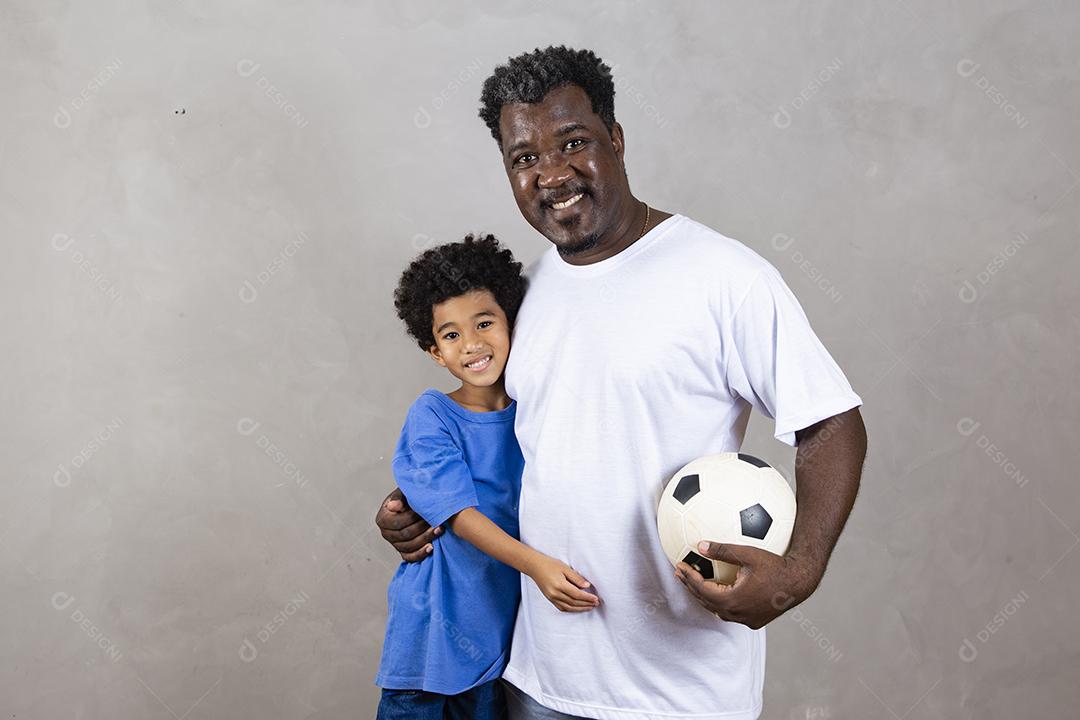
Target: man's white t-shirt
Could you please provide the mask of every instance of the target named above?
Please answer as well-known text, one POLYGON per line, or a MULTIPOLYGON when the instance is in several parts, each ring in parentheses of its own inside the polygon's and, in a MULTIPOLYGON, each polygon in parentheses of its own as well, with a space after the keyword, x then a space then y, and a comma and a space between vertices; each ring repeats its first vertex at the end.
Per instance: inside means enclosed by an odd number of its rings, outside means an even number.
POLYGON ((503 677, 546 707, 568 714, 611 720, 648 719, 751 720, 761 713, 766 632, 719 620, 700 605, 677 579, 661 548, 656 527, 656 506, 665 483, 683 464, 703 455, 740 449, 751 406, 775 420, 775 437, 794 446, 796 431, 862 403, 812 330, 799 304, 774 267, 749 248, 681 215, 674 214, 618 255, 590 265, 570 265, 552 247, 527 269, 530 285, 516 321, 506 375, 506 391, 518 402, 515 429, 525 460, 519 509, 521 541, 569 564, 593 583, 603 604, 586 613, 561 613, 525 575, 509 661, 503 677))

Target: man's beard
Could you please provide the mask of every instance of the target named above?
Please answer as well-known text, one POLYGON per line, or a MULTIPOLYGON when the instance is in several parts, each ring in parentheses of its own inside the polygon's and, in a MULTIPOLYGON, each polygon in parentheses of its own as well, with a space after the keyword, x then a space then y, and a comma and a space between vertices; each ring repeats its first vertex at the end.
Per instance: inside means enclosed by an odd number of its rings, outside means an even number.
POLYGON ((571 245, 567 245, 557 246, 558 253, 564 258, 573 257, 578 256, 596 247, 599 241, 600 236, 596 233, 592 233, 587 235, 583 238, 571 245))
MULTIPOLYGON (((558 254, 564 258, 568 258, 578 256, 596 247, 600 239, 600 233, 593 232, 586 235, 569 243, 556 245, 558 254)), ((572 227, 564 229, 571 231, 572 227)), ((573 225, 577 224, 576 218, 573 225)))

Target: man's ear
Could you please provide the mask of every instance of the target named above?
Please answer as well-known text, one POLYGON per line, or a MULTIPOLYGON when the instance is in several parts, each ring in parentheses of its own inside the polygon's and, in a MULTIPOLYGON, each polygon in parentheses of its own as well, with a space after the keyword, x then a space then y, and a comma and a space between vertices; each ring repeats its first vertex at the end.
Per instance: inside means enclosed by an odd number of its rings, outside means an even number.
POLYGON ((429 347, 428 353, 433 359, 437 363, 442 367, 446 367, 446 364, 439 349, 437 345, 433 345, 429 347))
POLYGON ((624 162, 625 144, 625 140, 622 127, 618 122, 614 122, 610 132, 611 141, 615 154, 622 166, 624 162))

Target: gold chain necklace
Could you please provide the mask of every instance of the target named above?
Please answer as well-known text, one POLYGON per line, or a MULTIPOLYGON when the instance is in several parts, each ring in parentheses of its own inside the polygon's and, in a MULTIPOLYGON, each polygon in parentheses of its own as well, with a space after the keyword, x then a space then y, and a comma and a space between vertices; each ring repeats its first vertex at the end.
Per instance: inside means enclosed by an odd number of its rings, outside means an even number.
POLYGON ((650 215, 650 208, 646 203, 646 217, 640 233, 638 239, 640 239, 645 233, 645 231, 648 226, 650 215))

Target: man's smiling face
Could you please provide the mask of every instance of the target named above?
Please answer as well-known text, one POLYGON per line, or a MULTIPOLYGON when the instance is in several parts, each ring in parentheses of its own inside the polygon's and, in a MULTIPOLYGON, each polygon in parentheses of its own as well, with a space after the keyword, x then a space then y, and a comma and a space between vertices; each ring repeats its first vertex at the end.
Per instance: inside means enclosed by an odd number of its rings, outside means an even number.
POLYGON ((629 212, 633 202, 623 164, 624 145, 621 127, 616 122, 610 132, 592 108, 588 95, 577 85, 565 85, 552 90, 539 103, 510 103, 502 106, 499 121, 504 165, 519 209, 527 221, 557 247, 562 256, 575 255, 592 248, 617 226, 619 218, 629 212))

